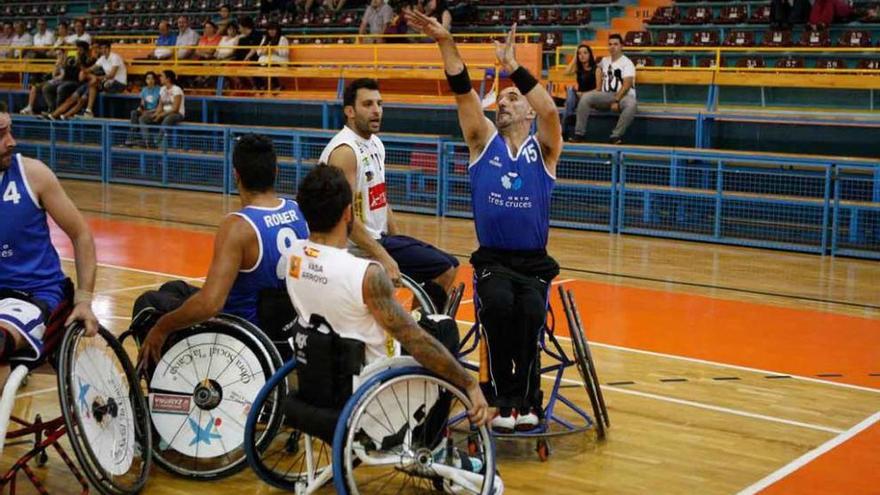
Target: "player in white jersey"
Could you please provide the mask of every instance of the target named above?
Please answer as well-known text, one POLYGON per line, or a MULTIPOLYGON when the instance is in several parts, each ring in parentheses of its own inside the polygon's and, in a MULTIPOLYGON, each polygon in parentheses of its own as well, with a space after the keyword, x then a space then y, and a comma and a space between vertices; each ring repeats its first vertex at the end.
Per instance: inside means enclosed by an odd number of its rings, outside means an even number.
POLYGON ((302 325, 307 325, 314 314, 323 317, 340 336, 365 342, 367 363, 386 355, 386 331, 399 342, 423 366, 466 391, 472 403, 469 415, 474 424, 481 425, 488 420, 488 406, 476 378, 463 368, 446 347, 420 327, 410 314, 395 299, 393 285, 388 275, 376 262, 355 257, 346 250, 354 219, 351 188, 345 176, 338 168, 320 164, 306 176, 299 187, 297 200, 310 229, 310 239, 295 241, 290 258, 286 280, 287 289, 302 325))
POLYGON ((459 263, 457 259, 433 246, 411 237, 400 235, 387 196, 385 172, 385 147, 376 134, 380 129, 383 110, 378 83, 372 79, 357 79, 346 88, 343 102, 346 119, 346 125, 329 143, 322 152, 320 161, 342 169, 348 179, 354 194, 354 223, 351 239, 356 248, 355 252, 379 261, 386 269, 392 280, 397 281, 401 272, 420 283, 435 282, 439 288, 427 284, 426 289, 439 307, 443 307, 446 295, 454 283, 459 263))

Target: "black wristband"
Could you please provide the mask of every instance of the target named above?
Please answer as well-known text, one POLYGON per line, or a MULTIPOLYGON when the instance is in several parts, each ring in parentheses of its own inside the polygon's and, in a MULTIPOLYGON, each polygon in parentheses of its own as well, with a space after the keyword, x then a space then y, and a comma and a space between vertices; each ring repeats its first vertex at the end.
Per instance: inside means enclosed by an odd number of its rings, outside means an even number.
POLYGON ((520 66, 513 72, 509 76, 512 81, 523 95, 527 94, 539 83, 524 66, 520 66))
POLYGON ((462 69, 462 72, 456 75, 451 75, 446 72, 446 78, 451 89, 456 95, 468 94, 473 90, 472 85, 466 66, 462 69))

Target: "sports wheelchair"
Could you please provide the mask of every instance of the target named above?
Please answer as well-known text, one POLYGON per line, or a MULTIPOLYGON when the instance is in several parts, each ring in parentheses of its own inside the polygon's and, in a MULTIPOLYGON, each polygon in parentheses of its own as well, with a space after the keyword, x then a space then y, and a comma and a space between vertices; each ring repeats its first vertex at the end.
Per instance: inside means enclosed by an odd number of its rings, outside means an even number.
MULTIPOLYGON (((559 286, 558 290, 570 333, 574 357, 570 357, 556 336, 556 318, 549 300, 551 292, 548 288, 547 297, 548 319, 537 341, 540 375, 548 374, 552 376, 553 383, 538 427, 529 431, 515 431, 511 433, 492 432, 493 437, 509 439, 534 439, 536 443, 536 453, 541 461, 546 461, 551 453, 550 438, 584 432, 596 427, 598 440, 604 440, 610 421, 592 356, 572 291, 559 286), (575 365, 579 371, 593 411, 593 418, 561 391, 565 370, 575 365), (558 403, 563 403, 576 419, 567 419, 558 412, 558 403), (544 366, 540 366, 541 354, 545 354, 554 363, 544 366)), ((476 279, 474 285, 475 322, 463 339, 458 355, 469 369, 479 371, 487 351, 479 318, 480 303, 476 290, 476 279), (481 360, 477 365, 463 360, 474 351, 478 351, 481 360)))
MULTIPOLYGON (((245 423, 249 412, 258 411, 258 433, 254 441, 260 445, 268 444, 277 434, 283 422, 279 400, 253 401, 268 381, 291 355, 292 349, 288 342, 296 315, 285 290, 271 290, 260 293, 258 315, 262 329, 236 316, 221 314, 204 322, 173 334, 165 343, 158 363, 146 370, 146 376, 141 376, 142 386, 148 398, 153 456, 157 465, 174 474, 195 480, 211 480, 233 475, 246 467, 244 440, 245 423)), ((162 313, 152 308, 145 308, 136 315, 129 330, 119 338, 133 337, 139 347, 162 313)), ((434 310, 431 300, 416 282, 404 276, 402 287, 398 289, 398 298, 416 306, 434 310)))
MULTIPOLYGON (((73 284, 68 279, 65 283, 65 299, 48 319, 43 337, 44 347, 43 359, 33 359, 29 350, 15 353, 10 360, 11 371, 0 400, 0 454, 6 446, 22 444, 31 446, 0 479, 0 487, 8 486, 10 495, 16 493, 17 473, 22 472, 39 493, 45 494, 49 492, 32 467, 32 462, 41 467, 48 463, 48 449, 54 449, 75 477, 83 494, 89 493, 90 483, 102 494, 120 495, 138 493, 144 485, 151 465, 151 447, 146 403, 138 385, 135 371, 120 342, 108 331, 102 327, 94 338, 83 337, 84 327, 78 322, 65 327, 64 323, 73 309, 73 284), (44 422, 39 414, 33 422, 11 415, 18 389, 25 383, 29 373, 48 363, 56 370, 58 391, 62 416, 44 422), (66 433, 80 468, 71 459, 59 441, 66 433), (10 421, 21 427, 13 431, 8 431, 10 421), (25 439, 33 435, 33 440, 25 439)), ((0 299, 7 298, 29 299, 25 293, 0 290, 0 299)))
MULTIPOLYGON (((439 491, 450 493, 500 494, 504 486, 495 470, 494 446, 487 427, 476 428, 468 423, 466 412, 470 405, 468 397, 453 385, 421 368, 411 357, 403 356, 377 360, 364 368, 364 346, 362 342, 340 337, 326 324, 323 332, 317 329, 326 323, 314 318, 308 327, 298 326, 294 340, 295 355, 268 382, 256 399, 245 428, 245 446, 249 463, 257 475, 272 486, 302 494, 312 493, 333 479, 338 494, 439 491), (268 402, 282 402, 285 416, 281 428, 269 442, 260 442, 260 412, 268 402)), ((432 321, 440 325, 444 317, 427 315, 428 304, 421 301, 420 324, 428 327, 432 321)), ((454 312, 462 293, 460 287, 451 296, 446 309, 454 312)), ((451 324, 456 346, 459 334, 454 320, 447 316, 444 323, 451 324)))

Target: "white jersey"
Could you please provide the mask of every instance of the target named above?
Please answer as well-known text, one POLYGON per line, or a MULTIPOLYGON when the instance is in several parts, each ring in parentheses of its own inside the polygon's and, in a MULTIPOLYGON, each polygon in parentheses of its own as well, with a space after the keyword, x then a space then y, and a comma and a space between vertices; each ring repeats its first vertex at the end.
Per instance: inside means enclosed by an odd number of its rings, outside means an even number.
POLYGON ((307 325, 313 314, 321 315, 340 336, 364 341, 366 349, 366 363, 370 364, 378 359, 398 355, 400 347, 376 321, 363 299, 363 281, 368 267, 374 262, 356 257, 344 250, 303 240, 296 240, 293 245, 286 277, 287 290, 302 325, 307 325))
POLYGON ((386 191, 385 170, 385 149, 383 143, 375 134, 369 139, 364 139, 346 126, 329 142, 320 155, 320 162, 329 163, 329 158, 332 152, 340 146, 345 145, 351 147, 355 154, 357 161, 357 180, 354 192, 354 213, 374 239, 378 239, 388 230, 388 207, 386 191))

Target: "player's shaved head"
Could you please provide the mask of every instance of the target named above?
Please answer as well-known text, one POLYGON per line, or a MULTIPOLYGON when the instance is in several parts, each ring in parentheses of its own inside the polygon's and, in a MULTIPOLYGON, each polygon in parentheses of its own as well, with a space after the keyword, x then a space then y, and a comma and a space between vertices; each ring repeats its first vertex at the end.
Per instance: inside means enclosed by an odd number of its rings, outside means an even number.
POLYGON ((524 124, 531 125, 531 120, 535 119, 535 114, 528 101, 515 86, 510 86, 500 91, 497 104, 496 125, 502 135, 515 126, 524 124))

